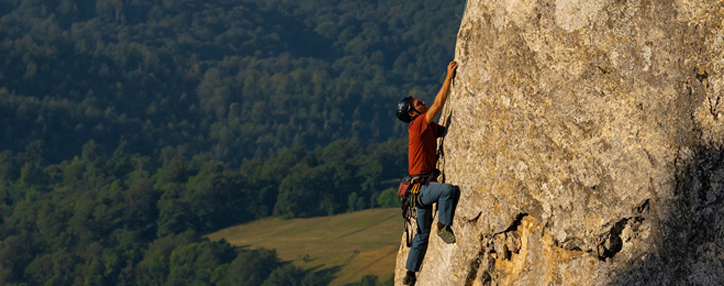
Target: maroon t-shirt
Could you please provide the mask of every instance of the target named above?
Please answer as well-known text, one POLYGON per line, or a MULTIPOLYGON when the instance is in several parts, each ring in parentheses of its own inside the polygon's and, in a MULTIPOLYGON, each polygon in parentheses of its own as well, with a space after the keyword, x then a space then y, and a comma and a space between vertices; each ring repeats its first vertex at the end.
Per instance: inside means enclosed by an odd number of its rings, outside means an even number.
POLYGON ((434 121, 429 124, 426 123, 426 113, 418 116, 409 124, 408 129, 409 140, 408 147, 408 171, 410 175, 426 174, 434 170, 437 158, 436 154, 437 146, 436 138, 440 136, 444 128, 434 121))

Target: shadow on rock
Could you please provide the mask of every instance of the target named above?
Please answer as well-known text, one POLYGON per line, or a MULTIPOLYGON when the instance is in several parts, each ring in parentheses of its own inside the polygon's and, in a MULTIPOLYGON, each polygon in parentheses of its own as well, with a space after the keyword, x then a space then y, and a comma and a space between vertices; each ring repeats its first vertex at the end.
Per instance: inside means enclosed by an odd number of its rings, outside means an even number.
POLYGON ((641 254, 633 259, 626 269, 614 281, 613 285, 724 285, 724 150, 701 149, 695 152, 682 152, 678 159, 675 193, 668 198, 659 198, 658 206, 651 206, 659 209, 652 213, 654 221, 659 217, 652 230, 653 241, 658 245, 651 248, 652 252, 641 254))

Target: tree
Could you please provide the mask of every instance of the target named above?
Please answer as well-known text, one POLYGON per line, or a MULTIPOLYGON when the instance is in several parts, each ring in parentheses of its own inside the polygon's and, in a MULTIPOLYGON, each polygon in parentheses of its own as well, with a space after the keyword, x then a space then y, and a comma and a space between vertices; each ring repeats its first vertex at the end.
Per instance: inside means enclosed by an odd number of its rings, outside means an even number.
POLYGON ((27 237, 14 235, 6 238, 0 243, 0 277, 2 284, 10 284, 20 282, 24 274, 24 269, 33 260, 32 243, 31 245, 32 240, 27 237))
POLYGON ((197 229, 197 221, 195 221, 195 214, 193 214, 187 201, 183 198, 182 185, 178 184, 164 191, 157 204, 159 215, 156 222, 157 230, 157 237, 162 237, 171 234, 178 234, 190 229, 197 229))
POLYGON ((319 168, 313 168, 304 164, 298 164, 292 169, 287 177, 283 180, 279 186, 279 192, 274 209, 274 215, 285 218, 302 217, 308 217, 319 214, 320 201, 322 201, 321 190, 325 189, 324 185, 328 178, 324 174, 324 170, 319 168))
POLYGON ((155 285, 162 285, 167 279, 170 269, 170 257, 175 248, 197 241, 196 234, 192 232, 187 232, 179 235, 173 234, 163 237, 151 242, 143 255, 143 259, 138 264, 134 271, 135 281, 137 285, 142 285, 146 286, 155 285))
POLYGON ((290 264, 286 264, 281 267, 275 269, 269 276, 269 278, 262 283, 261 286, 288 285, 296 286, 295 285, 301 286, 305 275, 303 271, 297 268, 290 264))
POLYGON ((233 286, 231 285, 246 286, 261 285, 275 269, 283 264, 279 261, 274 250, 259 249, 251 250, 242 249, 234 260, 230 263, 225 276, 216 284, 220 286, 233 286))
POLYGON ((0 152, 0 183, 5 184, 9 182, 12 182, 18 179, 20 174, 20 170, 14 155, 12 151, 8 150, 0 152))
POLYGON ((191 285, 207 285, 211 283, 212 274, 216 268, 232 261, 236 255, 233 249, 228 243, 223 242, 217 242, 201 241, 203 242, 193 243, 175 249, 171 254, 169 268, 169 275, 165 285, 171 286, 174 285, 182 286, 191 285))
POLYGON ((248 193, 242 192, 243 180, 237 173, 226 171, 226 167, 219 162, 211 161, 206 161, 197 175, 190 177, 188 182, 185 186, 185 192, 187 195, 187 200, 191 213, 195 215, 201 231, 208 231, 217 229, 228 226, 233 223, 250 219, 251 215, 246 212, 244 201, 248 193))

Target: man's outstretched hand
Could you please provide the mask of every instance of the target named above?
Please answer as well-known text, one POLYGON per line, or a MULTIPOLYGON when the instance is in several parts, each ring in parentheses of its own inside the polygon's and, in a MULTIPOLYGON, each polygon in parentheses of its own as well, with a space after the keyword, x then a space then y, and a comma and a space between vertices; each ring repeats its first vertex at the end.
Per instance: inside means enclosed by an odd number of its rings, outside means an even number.
POLYGON ((457 62, 455 61, 451 61, 448 66, 447 69, 447 77, 452 79, 453 78, 454 78, 456 70, 458 66, 457 62))

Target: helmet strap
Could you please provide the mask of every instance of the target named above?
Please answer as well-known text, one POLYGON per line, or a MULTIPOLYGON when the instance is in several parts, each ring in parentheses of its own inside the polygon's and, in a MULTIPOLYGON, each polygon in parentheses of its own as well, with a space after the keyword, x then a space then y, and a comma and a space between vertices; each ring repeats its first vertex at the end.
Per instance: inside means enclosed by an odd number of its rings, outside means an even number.
POLYGON ((415 109, 414 107, 410 106, 410 111, 408 112, 408 116, 410 112, 414 112, 413 111, 417 113, 417 115, 413 116, 410 117, 414 120, 417 117, 422 114, 422 113, 415 109))

